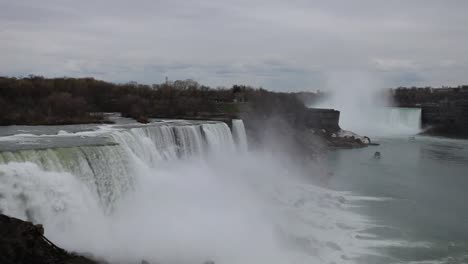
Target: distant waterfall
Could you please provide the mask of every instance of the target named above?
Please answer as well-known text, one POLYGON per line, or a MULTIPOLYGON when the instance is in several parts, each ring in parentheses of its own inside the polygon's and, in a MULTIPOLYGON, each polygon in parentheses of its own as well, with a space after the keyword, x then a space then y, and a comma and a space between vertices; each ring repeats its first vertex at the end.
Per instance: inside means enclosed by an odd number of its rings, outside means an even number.
POLYGON ((374 136, 404 136, 418 134, 421 130, 421 109, 417 108, 382 107, 367 108, 363 107, 364 108, 349 110, 351 109, 342 109, 340 117, 340 126, 342 129, 349 130, 361 135, 374 136))
POLYGON ((421 128, 421 108, 391 108, 387 119, 390 126, 398 129, 418 132, 421 128))
MULTIPOLYGON (((339 124, 342 129, 351 131, 363 136, 379 137, 382 136, 386 137, 415 135, 421 132, 421 109, 415 108, 387 107, 393 102, 381 90, 372 88, 367 82, 368 78, 364 75, 356 79, 355 76, 348 76, 352 84, 354 83, 355 87, 335 90, 325 100, 309 106, 319 108, 332 108, 340 111, 340 117, 339 124)), ((342 87, 342 85, 337 83, 335 87, 342 87)))

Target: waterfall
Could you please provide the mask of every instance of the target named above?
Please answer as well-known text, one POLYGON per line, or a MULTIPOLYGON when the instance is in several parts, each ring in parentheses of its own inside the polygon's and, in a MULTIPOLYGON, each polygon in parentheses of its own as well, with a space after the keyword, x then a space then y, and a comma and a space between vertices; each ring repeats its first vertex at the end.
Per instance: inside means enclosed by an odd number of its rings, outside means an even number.
POLYGON ((232 152, 235 148, 233 137, 231 132, 227 124, 223 123, 215 123, 213 124, 203 124, 202 127, 206 140, 208 144, 209 150, 215 153, 224 152, 222 151, 232 152))
POLYGON ((232 126, 233 136, 238 148, 241 152, 243 152, 247 150, 247 138, 245 129, 243 121, 239 119, 233 119, 232 122, 232 126))
MULTIPOLYGON (((59 173, 68 173, 76 176, 76 179, 84 183, 95 196, 99 198, 103 207, 107 210, 125 193, 132 188, 134 180, 130 171, 129 163, 127 154, 119 146, 82 146, 84 147, 61 148, 38 150, 23 150, 15 152, 0 152, 0 164, 5 164, 16 163, 14 164, 28 163, 35 164, 41 171, 49 171, 59 173)), ((21 171, 30 174, 25 179, 35 174, 35 171, 21 171)), ((5 176, 2 169, 0 171, 0 176, 5 176)), ((14 175, 9 176, 14 178, 14 175)))
POLYGON ((150 167, 154 167, 163 160, 173 160, 198 156, 203 156, 204 154, 222 151, 232 151, 235 147, 233 136, 228 126, 223 122, 211 123, 192 125, 177 125, 173 126, 163 125, 129 129, 112 133, 111 135, 116 142, 134 156, 141 160, 150 167))
POLYGON ((380 137, 407 136, 414 135, 421 132, 420 124, 421 116, 421 110, 416 108, 387 107, 392 104, 392 99, 381 90, 376 87, 372 76, 367 76, 367 74, 352 73, 343 77, 351 81, 345 86, 342 85, 343 76, 337 75, 336 79, 332 78, 329 94, 321 101, 308 106, 318 108, 332 108, 340 111, 340 119, 339 124, 342 129, 351 131, 363 136, 380 137))
POLYGON ((421 128, 421 108, 391 108, 387 119, 389 126, 396 128, 397 130, 410 131, 414 131, 416 134, 421 128))
POLYGON ((357 134, 371 136, 402 136, 415 135, 421 131, 421 109, 417 108, 382 107, 367 108, 363 107, 352 111, 346 111, 349 109, 345 109, 341 112, 340 119, 340 127, 346 130, 350 130, 357 133, 357 134))
POLYGON ((6 164, 0 164, 0 212, 12 216, 37 223, 42 223, 51 228, 62 232, 71 227, 79 226, 80 222, 84 221, 83 217, 94 217, 105 213, 99 203, 99 198, 96 190, 99 186, 93 186, 93 183, 87 183, 68 172, 48 171, 36 164, 31 162, 13 162, 6 164))
MULTIPOLYGON (((99 198, 99 204, 106 211, 111 211, 113 207, 126 193, 134 188, 135 175, 143 174, 141 170, 159 167, 166 161, 191 158, 223 152, 232 152, 235 148, 234 139, 228 126, 222 122, 199 124, 177 124, 173 125, 161 124, 151 125, 126 129, 118 129, 111 132, 109 136, 117 145, 67 147, 10 151, 0 151, 0 164, 5 164, 0 171, 0 177, 14 177, 19 174, 25 180, 36 174, 32 168, 43 171, 42 176, 50 172, 72 175, 87 187, 94 196, 99 198), (34 164, 35 168, 27 165, 30 170, 8 170, 8 166, 18 167, 21 163, 34 164)), ((27 214, 32 215, 40 215, 36 213, 16 213, 12 214, 21 217, 27 214)), ((0 211, 9 211, 8 207, 3 209, 0 203, 0 211)))

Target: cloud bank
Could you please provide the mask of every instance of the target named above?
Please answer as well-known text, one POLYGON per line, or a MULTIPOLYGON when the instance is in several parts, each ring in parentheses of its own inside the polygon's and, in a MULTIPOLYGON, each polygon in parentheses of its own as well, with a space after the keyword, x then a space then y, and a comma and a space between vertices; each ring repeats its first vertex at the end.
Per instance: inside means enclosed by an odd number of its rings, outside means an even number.
POLYGON ((47 76, 90 76, 114 82, 138 81, 144 83, 160 83, 167 76, 171 79, 193 79, 212 86, 229 86, 236 83, 249 84, 275 90, 310 90, 323 89, 327 84, 330 75, 334 76, 338 72, 362 72, 374 76, 382 86, 391 87, 401 85, 429 85, 434 86, 468 84, 468 38, 468 0, 451 0, 377 1, 373 0, 339 1, 283 0, 237 0, 233 1, 217 0, 153 0, 126 1, 120 0, 41 0, 0 0, 0 75, 22 75, 35 74, 47 76))

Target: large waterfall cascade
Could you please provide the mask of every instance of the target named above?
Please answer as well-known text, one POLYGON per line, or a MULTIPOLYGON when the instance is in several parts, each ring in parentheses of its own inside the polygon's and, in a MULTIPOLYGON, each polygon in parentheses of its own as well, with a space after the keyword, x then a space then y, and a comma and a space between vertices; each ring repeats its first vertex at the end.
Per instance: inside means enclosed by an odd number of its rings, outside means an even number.
MULTIPOLYGON (((0 177, 3 181, 7 177, 32 177, 38 171, 60 173, 68 173, 86 185, 91 193, 99 198, 101 204, 104 208, 108 209, 133 186, 135 176, 142 167, 158 167, 163 161, 182 159, 197 156, 204 156, 223 151, 235 151, 236 145, 229 127, 224 122, 207 122, 200 124, 188 124, 172 125, 160 124, 113 130, 108 135, 116 144, 92 146, 81 146, 38 149, 20 149, 16 151, 0 151, 0 177), (22 167, 18 164, 28 164, 22 167)), ((233 120, 236 124, 234 131, 238 142, 239 150, 246 150, 245 131, 239 131, 243 129, 242 120, 233 120)), ((28 208, 25 204, 23 213, 14 213, 21 217, 27 216, 38 222, 42 219, 35 219, 34 208, 28 208)), ((0 211, 11 214, 12 206, 0 203, 0 211)), ((0 190, 1 197, 9 194, 6 186, 0 184, 0 190)), ((21 195, 26 201, 29 194, 25 192, 20 194, 15 193, 16 196, 21 195)), ((21 183, 12 183, 17 188, 22 188, 21 183)))

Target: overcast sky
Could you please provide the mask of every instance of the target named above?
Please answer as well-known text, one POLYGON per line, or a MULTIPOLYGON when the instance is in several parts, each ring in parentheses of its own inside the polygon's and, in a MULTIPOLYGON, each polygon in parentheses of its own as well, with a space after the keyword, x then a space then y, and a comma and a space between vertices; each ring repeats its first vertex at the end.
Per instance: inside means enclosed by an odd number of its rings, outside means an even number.
POLYGON ((100 79, 117 82, 137 81, 143 83, 161 83, 167 75, 171 80, 192 78, 204 84, 215 86, 229 86, 235 83, 249 84, 275 90, 308 90, 323 89, 332 82, 336 86, 344 75, 343 83, 352 82, 352 75, 367 76, 380 86, 417 85, 432 86, 468 84, 468 1, 462 0, 381 0, 344 0, 340 1, 286 0, 248 0, 242 1, 212 0, 145 0, 135 1, 107 0, 0 0, 0 75, 16 76, 34 74, 48 76, 92 76, 100 79))

